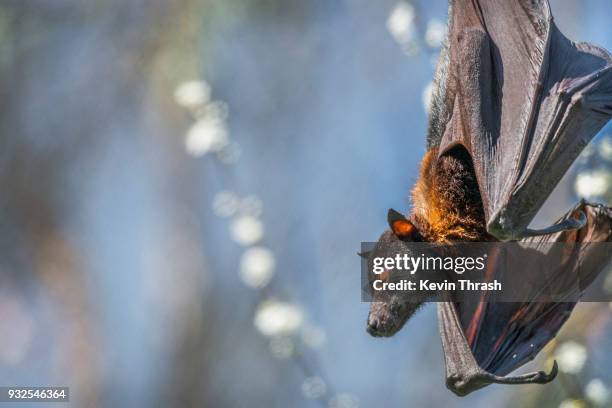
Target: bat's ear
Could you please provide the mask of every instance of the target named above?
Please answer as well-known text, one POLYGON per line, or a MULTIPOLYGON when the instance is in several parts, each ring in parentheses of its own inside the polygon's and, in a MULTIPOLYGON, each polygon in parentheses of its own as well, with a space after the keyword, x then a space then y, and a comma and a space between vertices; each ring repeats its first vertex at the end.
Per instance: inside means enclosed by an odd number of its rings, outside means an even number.
POLYGON ((418 235, 418 231, 414 224, 413 224, 400 213, 393 209, 389 209, 388 214, 388 222, 391 229, 398 238, 403 239, 415 239, 418 235))

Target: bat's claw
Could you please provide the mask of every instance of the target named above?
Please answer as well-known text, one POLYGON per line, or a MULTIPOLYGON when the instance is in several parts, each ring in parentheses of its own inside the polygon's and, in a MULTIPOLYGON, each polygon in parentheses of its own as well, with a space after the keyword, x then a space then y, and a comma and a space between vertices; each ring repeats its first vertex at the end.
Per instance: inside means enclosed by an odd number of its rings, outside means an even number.
POLYGON ((550 382, 557 376, 558 372, 558 365, 555 359, 552 369, 549 373, 542 371, 533 372, 518 376, 510 377, 506 377, 491 375, 490 379, 491 379, 493 383, 506 384, 525 384, 532 383, 545 384, 550 382))
POLYGON ((549 373, 542 371, 533 372, 517 376, 498 376, 479 368, 475 372, 462 375, 459 374, 447 376, 447 387, 457 395, 464 396, 474 391, 490 384, 545 384, 554 380, 558 373, 558 366, 555 360, 553 366, 549 373))
POLYGON ((523 238, 535 236, 547 235, 565 231, 578 230, 585 226, 587 222, 587 217, 583 211, 579 211, 578 218, 568 218, 546 228, 537 230, 527 229, 526 230, 523 236, 523 238))

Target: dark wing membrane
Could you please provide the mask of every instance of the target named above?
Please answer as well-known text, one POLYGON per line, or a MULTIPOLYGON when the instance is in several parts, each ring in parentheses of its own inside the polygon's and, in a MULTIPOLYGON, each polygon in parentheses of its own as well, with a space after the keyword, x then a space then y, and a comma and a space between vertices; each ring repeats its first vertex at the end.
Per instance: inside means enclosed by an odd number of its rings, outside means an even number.
MULTIPOLYGON (((500 375, 506 375, 534 358, 541 349, 554 337, 571 313, 576 303, 571 302, 556 303, 482 303, 482 312, 469 317, 480 319, 469 321, 480 323, 479 330, 476 336, 467 340, 477 362, 485 371, 500 375)), ((464 315, 460 305, 456 305, 459 313, 464 315)), ((468 326, 463 329, 467 330, 468 326)))
POLYGON ((472 156, 485 210, 488 231, 498 239, 507 240, 519 238, 554 187, 580 152, 612 115, 612 58, 605 50, 586 44, 575 44, 562 35, 553 22, 547 1, 543 0, 476 0, 453 2, 450 8, 448 46, 441 55, 438 72, 437 81, 444 90, 436 90, 430 119, 429 147, 438 147, 441 156, 458 144, 465 146, 472 156))
MULTIPOLYGON (((554 337, 567 319, 581 294, 609 262, 612 255, 609 250, 603 251, 596 245, 612 241, 612 209, 581 202, 562 218, 576 217, 581 210, 586 214, 587 224, 579 231, 565 231, 538 237, 531 237, 521 241, 531 247, 548 249, 550 243, 562 243, 578 250, 563 256, 553 253, 543 261, 558 264, 557 270, 563 275, 544 277, 550 288, 534 286, 533 294, 536 299, 539 291, 549 289, 554 293, 565 293, 564 298, 570 301, 552 302, 497 302, 483 294, 481 300, 471 303, 460 303, 448 300, 439 304, 438 315, 446 365, 447 387, 459 395, 464 395, 492 383, 514 384, 550 382, 555 376, 557 371, 556 363, 549 374, 541 371, 515 376, 504 376, 532 359, 554 337)), ((537 276, 537 270, 531 271, 527 264, 525 277, 531 272, 537 276)), ((531 287, 531 282, 524 282, 527 288, 531 287)), ((550 255, 544 251, 544 257, 550 255)), ((524 279, 515 279, 520 283, 524 279)))
POLYGON ((548 263, 558 263, 552 272, 557 275, 546 278, 548 287, 532 287, 528 280, 530 275, 537 275, 539 271, 537 267, 531 268, 527 265, 521 265, 518 269, 524 270, 524 276, 513 280, 531 290, 535 300, 541 291, 553 293, 562 293, 566 301, 550 303, 541 302, 535 303, 525 302, 521 303, 495 302, 494 295, 474 305, 460 304, 455 305, 466 339, 479 366, 488 372, 499 375, 505 375, 531 360, 556 334, 567 319, 583 292, 606 266, 610 260, 609 246, 603 243, 612 241, 612 209, 602 206, 596 206, 581 202, 562 218, 576 217, 582 210, 586 215, 588 224, 580 230, 559 232, 551 235, 526 238, 521 241, 531 248, 550 251, 551 243, 565 243, 555 248, 571 247, 571 253, 563 257, 553 251, 546 253, 542 261, 548 263))

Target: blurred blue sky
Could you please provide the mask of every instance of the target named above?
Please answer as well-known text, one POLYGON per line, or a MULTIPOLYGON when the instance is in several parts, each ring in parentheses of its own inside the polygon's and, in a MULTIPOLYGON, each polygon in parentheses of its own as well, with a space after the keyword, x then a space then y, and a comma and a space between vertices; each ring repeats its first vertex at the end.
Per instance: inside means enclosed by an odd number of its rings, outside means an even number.
MULTIPOLYGON (((256 193, 264 202, 265 242, 278 256, 279 282, 327 334, 327 343, 318 356, 326 377, 334 387, 357 395, 362 406, 455 406, 492 405, 505 399, 511 390, 496 385, 464 399, 458 399, 444 389, 443 364, 434 306, 423 309, 395 338, 381 340, 369 337, 364 330, 368 305, 359 302, 359 260, 354 254, 362 240, 375 240, 385 227, 386 208, 393 207, 405 212, 409 206, 408 195, 424 150, 426 119, 421 96, 434 71, 430 51, 411 58, 403 54, 384 25, 395 2, 331 2, 319 1, 292 14, 289 4, 278 7, 289 16, 286 22, 269 15, 249 15, 218 27, 212 36, 203 76, 212 85, 213 97, 228 103, 230 135, 243 147, 240 161, 228 169, 205 157, 194 164, 193 195, 203 198, 192 221, 201 235, 208 282, 219 327, 208 327, 226 339, 214 348, 213 392, 223 394, 228 406, 250 406, 268 393, 278 393, 277 406, 311 406, 299 393, 300 375, 274 361, 266 352, 266 345, 251 328, 253 292, 239 284, 236 273, 240 248, 228 238, 226 221, 212 215, 209 197, 226 188, 243 195, 256 193)), ((163 192, 156 191, 152 159, 144 155, 146 139, 136 141, 127 133, 143 131, 127 128, 109 136, 112 141, 89 178, 82 207, 86 214, 78 228, 86 234, 94 294, 102 315, 104 343, 111 351, 105 364, 110 389, 117 387, 127 394, 131 406, 149 406, 147 387, 163 380, 164 360, 148 338, 170 329, 172 321, 160 322, 147 311, 154 307, 143 291, 143 281, 150 279, 146 257, 166 243, 150 239, 151 234, 167 235, 163 225, 163 192)), ((560 28, 573 38, 595 42, 610 49, 609 4, 602 0, 578 6, 576 2, 555 2, 552 6, 560 28)), ((446 5, 440 2, 433 6, 420 2, 420 18, 445 20, 446 5)), ((569 207, 571 198, 565 192, 562 207, 569 207)), ((173 275, 172 261, 163 273, 173 275)))

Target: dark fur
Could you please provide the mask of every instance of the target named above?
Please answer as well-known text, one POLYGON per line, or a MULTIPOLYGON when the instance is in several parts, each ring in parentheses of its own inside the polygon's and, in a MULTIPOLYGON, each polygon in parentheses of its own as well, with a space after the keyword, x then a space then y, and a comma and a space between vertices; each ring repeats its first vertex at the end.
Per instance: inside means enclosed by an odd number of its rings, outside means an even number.
POLYGON ((419 178, 413 190, 413 200, 414 206, 411 218, 419 226, 419 230, 427 241, 445 243, 460 241, 484 241, 488 240, 482 201, 470 156, 464 148, 458 147, 447 154, 437 159, 437 149, 430 150, 424 157, 419 178))

